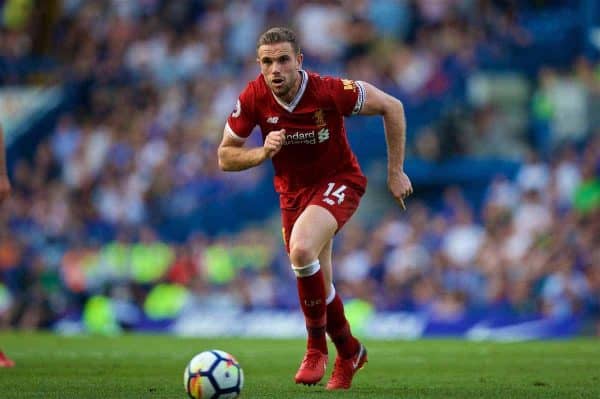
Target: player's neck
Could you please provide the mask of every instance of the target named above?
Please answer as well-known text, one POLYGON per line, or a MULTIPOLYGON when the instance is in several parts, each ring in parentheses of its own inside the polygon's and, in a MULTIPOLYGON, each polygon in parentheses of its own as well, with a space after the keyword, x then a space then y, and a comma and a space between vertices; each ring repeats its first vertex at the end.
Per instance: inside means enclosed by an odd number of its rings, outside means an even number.
POLYGON ((294 85, 286 95, 282 97, 278 97, 281 101, 287 104, 291 104, 296 97, 301 85, 304 78, 304 76, 301 71, 297 71, 298 74, 296 79, 294 85))

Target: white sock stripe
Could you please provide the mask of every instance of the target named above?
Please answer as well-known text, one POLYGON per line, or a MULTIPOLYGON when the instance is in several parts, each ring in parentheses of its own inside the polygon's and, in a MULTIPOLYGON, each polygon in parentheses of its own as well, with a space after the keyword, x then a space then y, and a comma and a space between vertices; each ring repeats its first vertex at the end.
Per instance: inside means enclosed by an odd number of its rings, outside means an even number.
POLYGON ((326 300, 326 305, 328 305, 334 300, 336 293, 335 287, 332 283, 331 285, 331 291, 329 295, 326 300))
POLYGON ((320 264, 319 260, 315 260, 315 261, 307 265, 301 267, 297 267, 293 265, 292 264, 292 269, 297 277, 308 277, 313 275, 319 271, 320 269, 320 264))

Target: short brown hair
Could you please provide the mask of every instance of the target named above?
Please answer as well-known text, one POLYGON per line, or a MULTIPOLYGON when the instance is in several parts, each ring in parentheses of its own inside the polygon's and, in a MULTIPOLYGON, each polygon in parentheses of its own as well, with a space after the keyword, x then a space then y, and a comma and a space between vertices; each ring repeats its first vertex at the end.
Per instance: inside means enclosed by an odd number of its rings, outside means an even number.
POLYGON ((258 40, 257 45, 257 51, 260 46, 287 42, 291 44, 293 49, 296 54, 300 54, 300 48, 296 36, 295 32, 288 28, 282 27, 273 27, 268 30, 262 34, 258 40))

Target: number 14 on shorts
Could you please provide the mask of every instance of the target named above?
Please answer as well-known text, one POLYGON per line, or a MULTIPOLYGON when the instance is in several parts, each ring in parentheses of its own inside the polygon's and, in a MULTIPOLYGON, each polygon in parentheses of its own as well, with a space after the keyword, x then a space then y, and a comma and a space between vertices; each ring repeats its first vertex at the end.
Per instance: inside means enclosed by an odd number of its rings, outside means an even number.
POLYGON ((336 183, 330 182, 327 189, 323 194, 323 201, 330 205, 334 205, 336 200, 338 205, 344 201, 345 196, 344 192, 348 186, 340 185, 336 187, 336 183), (333 198, 330 197, 335 197, 333 198))

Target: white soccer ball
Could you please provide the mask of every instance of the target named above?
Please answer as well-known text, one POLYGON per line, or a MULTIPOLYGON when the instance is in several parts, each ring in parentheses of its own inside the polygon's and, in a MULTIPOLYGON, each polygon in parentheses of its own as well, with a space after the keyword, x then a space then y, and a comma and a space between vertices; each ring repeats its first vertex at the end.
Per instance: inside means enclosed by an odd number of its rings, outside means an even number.
POLYGON ((237 360, 229 353, 219 350, 208 350, 200 353, 193 357, 187 366, 184 372, 184 385, 189 397, 195 399, 230 399, 237 398, 240 394, 243 387, 244 379, 243 371, 237 360))

